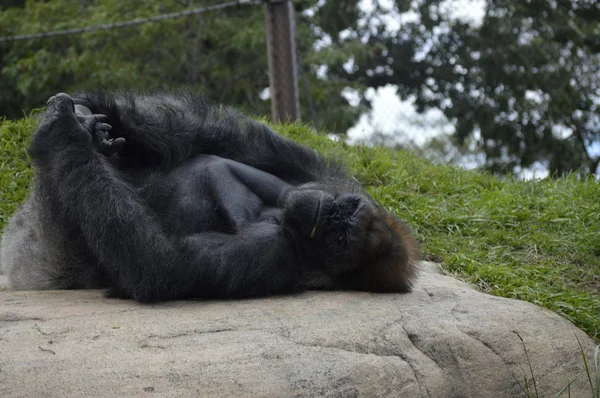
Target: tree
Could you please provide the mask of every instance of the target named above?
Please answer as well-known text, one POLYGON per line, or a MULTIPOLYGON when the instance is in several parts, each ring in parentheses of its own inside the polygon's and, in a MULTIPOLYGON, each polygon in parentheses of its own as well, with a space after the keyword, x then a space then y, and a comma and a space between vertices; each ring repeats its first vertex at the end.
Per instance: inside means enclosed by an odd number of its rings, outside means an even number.
POLYGON ((455 137, 459 145, 468 139, 475 139, 479 148, 486 154, 486 168, 498 172, 515 171, 541 161, 553 172, 576 170, 589 173, 597 173, 600 156, 591 149, 600 142, 600 54, 600 5, 595 1, 556 0, 552 1, 488 0, 481 25, 468 24, 447 11, 448 1, 424 0, 419 2, 395 1, 392 9, 374 8, 375 22, 356 29, 337 45, 350 46, 360 37, 365 47, 381 49, 363 59, 357 59, 351 72, 337 64, 330 67, 336 78, 360 82, 362 86, 379 87, 389 84, 398 85, 400 96, 416 95, 420 112, 429 107, 439 107, 456 127, 455 137), (376 22, 385 15, 403 14, 412 17, 396 31, 389 32, 384 24, 376 22))
MULTIPOLYGON (((202 92, 215 101, 236 106, 254 115, 270 115, 270 100, 261 95, 269 85, 266 52, 264 10, 262 6, 240 6, 205 14, 113 30, 16 42, 0 43, 0 77, 4 86, 0 96, 0 112, 11 118, 21 117, 24 111, 43 106, 48 97, 59 91, 74 91, 97 88, 110 89, 169 89, 192 88, 202 92)), ((22 8, 0 8, 0 36, 42 32, 128 20, 221 3, 223 1, 141 0, 124 1, 110 0, 84 1, 56 0, 51 2, 27 1, 22 8)), ((304 63, 301 68, 302 113, 314 121, 318 129, 343 131, 351 126, 363 109, 350 107, 339 91, 346 85, 339 81, 325 81, 317 77, 315 64, 319 64, 320 53, 313 48, 317 30, 305 10, 315 7, 317 0, 295 2, 303 22, 297 25, 297 39, 304 63)))
MULTIPOLYGON (((414 95, 419 111, 438 107, 455 126, 455 145, 468 142, 484 154, 487 169, 497 172, 514 172, 541 162, 553 172, 575 170, 585 173, 597 173, 600 156, 600 7, 595 0, 471 0, 484 6, 483 19, 471 24, 448 9, 455 0, 403 0, 373 1, 373 7, 367 8, 358 0, 297 0, 297 46, 301 63, 299 83, 303 118, 314 122, 317 129, 343 135, 370 106, 365 90, 393 84, 402 100, 414 95)), ((270 103, 263 95, 268 83, 263 7, 244 6, 207 14, 103 32, 4 44, 0 42, 0 76, 3 86, 0 96, 0 111, 11 117, 20 117, 22 110, 42 106, 46 98, 56 92, 93 88, 167 88, 194 87, 218 101, 231 104, 255 115, 269 115, 270 103)), ((134 0, 126 2, 114 0, 57 0, 50 2, 25 1, 24 8, 0 8, 0 36, 28 33, 126 20, 222 2, 218 0, 134 0)))
MULTIPOLYGON (((137 88, 175 88, 191 86, 204 91, 217 100, 228 100, 232 103, 245 103, 261 112, 261 105, 268 109, 268 105, 263 105, 257 94, 269 84, 265 71, 266 59, 255 55, 265 53, 260 9, 240 9, 217 12, 209 17, 203 15, 107 31, 17 42, 0 45, 2 57, 2 80, 11 84, 0 99, 0 107, 9 116, 18 117, 22 110, 44 105, 45 98, 58 91, 70 91, 94 88, 120 89, 137 88)), ((77 2, 58 0, 50 2, 27 2, 23 11, 10 9, 1 13, 2 35, 33 33, 147 17, 183 9, 180 1, 146 1, 136 0, 124 2, 111 0, 77 2)))

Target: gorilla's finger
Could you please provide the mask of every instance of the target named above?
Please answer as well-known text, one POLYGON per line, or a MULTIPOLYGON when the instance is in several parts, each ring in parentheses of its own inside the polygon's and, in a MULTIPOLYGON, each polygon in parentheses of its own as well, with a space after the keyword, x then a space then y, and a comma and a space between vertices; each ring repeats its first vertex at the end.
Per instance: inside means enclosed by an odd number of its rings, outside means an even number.
POLYGON ((108 132, 101 130, 96 130, 92 135, 95 140, 95 142, 99 142, 106 141, 108 140, 109 136, 108 132))
POLYGON ((100 144, 100 152, 101 152, 107 156, 109 156, 113 154, 118 153, 121 148, 126 141, 124 138, 120 137, 114 140, 103 140, 100 144))
POLYGON ((83 116, 85 115, 80 115, 78 119, 79 120, 83 119, 82 123, 81 121, 79 122, 83 124, 83 126, 89 131, 87 132, 93 133, 94 129, 94 128, 98 123, 102 123, 107 121, 107 116, 99 114, 93 114, 95 115, 83 116))
POLYGON ((112 145, 113 149, 114 147, 117 151, 125 144, 126 140, 126 139, 122 137, 120 137, 113 140, 111 145, 112 145))
POLYGON ((90 116, 89 117, 94 119, 95 122, 104 122, 108 121, 108 117, 106 115, 102 114, 93 114, 90 116))
POLYGON ((126 141, 124 138, 120 137, 111 141, 110 144, 111 144, 110 151, 111 154, 118 153, 125 143, 126 141))
POLYGON ((110 150, 111 146, 111 144, 108 140, 104 139, 102 140, 101 140, 99 144, 99 148, 100 152, 104 153, 110 150))
POLYGON ((95 125, 95 129, 98 130, 102 131, 109 132, 112 130, 112 126, 110 124, 98 122, 95 125))

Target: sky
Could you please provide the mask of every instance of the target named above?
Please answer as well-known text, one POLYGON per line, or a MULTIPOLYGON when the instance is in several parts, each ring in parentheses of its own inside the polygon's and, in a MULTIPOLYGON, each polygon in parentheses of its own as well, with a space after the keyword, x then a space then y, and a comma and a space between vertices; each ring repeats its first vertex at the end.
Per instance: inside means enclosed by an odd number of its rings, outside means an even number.
POLYGON ((372 102, 373 110, 368 114, 362 115, 357 124, 348 131, 349 142, 354 143, 364 142, 369 144, 369 139, 375 130, 400 143, 410 141, 420 146, 427 142, 431 138, 441 134, 453 134, 454 128, 439 109, 432 109, 422 114, 418 113, 414 104, 414 96, 402 101, 397 94, 397 86, 388 85, 376 90, 372 88, 367 90, 366 95, 372 102))

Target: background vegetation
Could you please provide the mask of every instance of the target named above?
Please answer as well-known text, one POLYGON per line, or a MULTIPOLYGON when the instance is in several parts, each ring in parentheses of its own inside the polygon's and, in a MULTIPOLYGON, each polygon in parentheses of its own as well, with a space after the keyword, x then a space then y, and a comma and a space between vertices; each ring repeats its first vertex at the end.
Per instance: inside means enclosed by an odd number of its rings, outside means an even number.
MULTIPOLYGON (((316 130, 344 134, 371 105, 364 94, 367 89, 395 85, 402 100, 414 96, 418 109, 439 108, 456 129, 451 144, 483 156, 486 169, 502 174, 538 164, 554 173, 576 171, 583 175, 597 173, 600 159, 600 5, 595 0, 418 0, 335 0, 296 0, 301 99, 305 121, 314 123, 316 130), (483 17, 474 20, 467 15, 478 5, 483 6, 483 17), (458 14, 449 7, 456 2, 463 5, 458 14)), ((0 43, 0 115, 17 119, 32 108, 42 106, 47 98, 56 92, 95 88, 152 88, 195 87, 218 101, 234 105, 258 115, 268 115, 270 104, 264 93, 268 83, 263 7, 242 6, 211 13, 110 31, 15 42, 0 43)), ((35 1, 12 0, 0 2, 0 36, 32 33, 134 19, 219 3, 223 0, 69 0, 35 1)))

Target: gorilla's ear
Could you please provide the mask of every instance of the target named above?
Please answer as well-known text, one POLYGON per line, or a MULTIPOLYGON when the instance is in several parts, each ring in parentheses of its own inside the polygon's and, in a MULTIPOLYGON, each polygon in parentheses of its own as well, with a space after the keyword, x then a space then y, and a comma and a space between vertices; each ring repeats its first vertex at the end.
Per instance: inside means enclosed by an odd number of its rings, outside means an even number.
POLYGON ((401 220, 387 211, 384 211, 380 226, 370 230, 368 239, 379 248, 376 256, 367 256, 368 259, 354 273, 351 284, 354 289, 376 292, 409 292, 417 275, 417 264, 421 257, 420 248, 409 227, 401 220))

